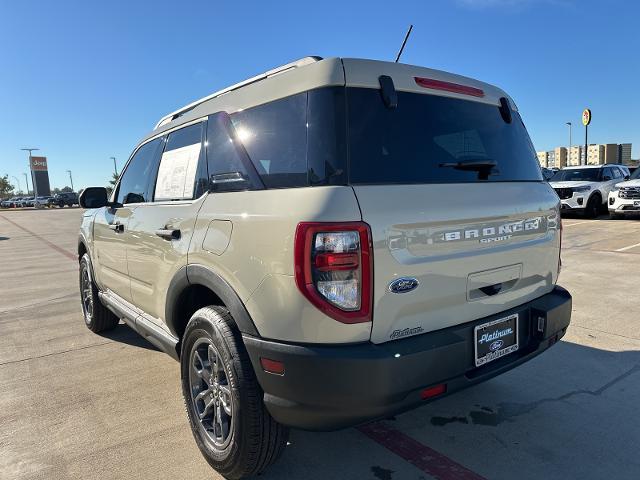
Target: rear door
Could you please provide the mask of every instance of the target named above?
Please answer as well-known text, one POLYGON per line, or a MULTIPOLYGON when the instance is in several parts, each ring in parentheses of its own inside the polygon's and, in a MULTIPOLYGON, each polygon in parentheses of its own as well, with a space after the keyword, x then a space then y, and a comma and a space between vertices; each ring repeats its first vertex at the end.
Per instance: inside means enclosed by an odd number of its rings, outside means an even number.
POLYGON ((350 165, 350 180, 359 202, 363 220, 371 226, 374 249, 374 304, 372 341, 378 343, 460 324, 504 311, 549 292, 554 286, 558 273, 559 237, 558 197, 547 183, 543 182, 534 150, 518 113, 509 106, 510 116, 500 112, 499 104, 423 93, 399 92, 397 108, 386 107, 377 89, 347 88, 350 165), (405 277, 409 282, 393 283, 405 277))
POLYGON ((175 273, 187 263, 187 254, 195 223, 195 219, 204 199, 207 184, 206 159, 203 146, 206 121, 200 121, 170 132, 163 140, 164 147, 159 161, 153 171, 149 193, 149 201, 136 207, 129 220, 128 230, 135 240, 128 245, 127 260, 133 304, 155 319, 163 319, 167 288, 175 273))
POLYGON ((614 185, 623 181, 625 176, 622 170, 615 166, 606 166, 603 170, 603 179, 604 181, 602 189, 603 191, 603 203, 607 202, 609 193, 613 189, 614 185))
POLYGON ((134 210, 148 199, 149 178, 157 160, 162 139, 156 139, 141 146, 135 153, 127 165, 120 178, 114 198, 115 202, 121 206, 116 208, 106 207, 99 210, 95 217, 94 224, 94 271, 102 288, 110 290, 129 302, 132 301, 129 276, 127 265, 127 250, 136 240, 129 230, 129 221, 134 210))

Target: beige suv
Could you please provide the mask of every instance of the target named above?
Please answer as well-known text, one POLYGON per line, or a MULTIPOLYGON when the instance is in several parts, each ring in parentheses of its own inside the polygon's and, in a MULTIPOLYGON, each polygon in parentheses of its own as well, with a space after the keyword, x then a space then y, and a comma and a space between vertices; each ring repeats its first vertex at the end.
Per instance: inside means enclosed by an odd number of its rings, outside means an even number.
POLYGON ((222 90, 164 117, 135 149, 110 199, 103 188, 87 188, 80 197, 85 211, 79 239, 80 283, 85 323, 95 333, 115 326, 121 319, 163 351, 180 361, 183 393, 195 442, 211 465, 229 479, 260 473, 284 451, 289 427, 313 430, 339 429, 395 414, 490 378, 531 359, 561 339, 570 322, 571 296, 556 284, 560 265, 561 227, 558 196, 542 178, 533 147, 514 102, 502 90, 476 80, 420 67, 368 60, 308 57, 222 90))

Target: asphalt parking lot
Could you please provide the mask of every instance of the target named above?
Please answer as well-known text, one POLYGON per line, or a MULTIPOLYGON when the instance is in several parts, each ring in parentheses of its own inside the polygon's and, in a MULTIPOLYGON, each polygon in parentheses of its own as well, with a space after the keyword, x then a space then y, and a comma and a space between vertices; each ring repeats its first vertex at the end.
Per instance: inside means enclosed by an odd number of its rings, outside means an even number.
MULTIPOLYGON (((331 433, 292 432, 290 443, 280 461, 260 477, 264 479, 444 479, 640 479, 640 417, 637 412, 640 395, 640 219, 611 221, 603 217, 593 220, 572 217, 564 221, 563 262, 560 284, 569 289, 574 296, 572 325, 561 342, 533 361, 493 380, 391 419, 366 427, 331 433)), ((121 324, 115 331, 98 337, 87 330, 82 321, 77 283, 76 241, 81 209, 59 209, 43 211, 0 211, 0 479, 40 479, 219 478, 201 456, 191 436, 180 392, 178 364, 121 324)))

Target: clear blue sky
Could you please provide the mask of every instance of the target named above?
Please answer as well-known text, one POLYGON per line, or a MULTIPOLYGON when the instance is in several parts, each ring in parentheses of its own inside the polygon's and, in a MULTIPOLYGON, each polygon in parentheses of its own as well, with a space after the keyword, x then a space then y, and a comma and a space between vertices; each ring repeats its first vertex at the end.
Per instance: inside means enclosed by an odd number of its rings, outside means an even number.
POLYGON ((402 61, 471 76, 504 87, 516 100, 538 151, 568 142, 567 120, 574 123, 574 144, 585 140, 580 111, 587 105, 594 111, 589 142, 634 142, 632 158, 640 158, 640 8, 634 0, 467 0, 358 2, 328 0, 307 2, 189 0, 181 2, 157 1, 23 1, 1 2, 0 13, 0 173, 19 177, 23 187, 27 160, 20 147, 39 147, 48 158, 52 187, 69 184, 65 170, 73 170, 75 187, 106 184, 114 167, 108 157, 116 156, 119 170, 138 140, 165 114, 212 91, 305 55, 344 56, 393 60, 409 22, 416 25, 402 61))

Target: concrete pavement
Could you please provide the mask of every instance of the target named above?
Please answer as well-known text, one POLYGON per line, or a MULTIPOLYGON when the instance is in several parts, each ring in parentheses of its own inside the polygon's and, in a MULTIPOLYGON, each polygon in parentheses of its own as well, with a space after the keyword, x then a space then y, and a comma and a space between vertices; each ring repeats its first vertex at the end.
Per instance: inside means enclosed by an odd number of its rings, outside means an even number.
MULTIPOLYGON (((562 342, 533 361, 488 382, 380 423, 386 437, 378 441, 359 428, 322 434, 294 431, 284 456, 260 478, 269 479, 402 479, 457 478, 522 479, 599 478, 632 479, 640 478, 640 419, 637 414, 637 400, 640 396, 640 301, 637 294, 640 276, 640 238, 640 220, 565 219, 563 265, 560 281, 574 295, 573 323, 562 342)), ((178 364, 121 324, 116 330, 100 337, 88 331, 82 321, 77 284, 76 241, 81 209, 0 212, 0 479, 27 479, 220 478, 201 457, 189 430, 180 392, 178 364)))

